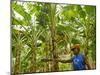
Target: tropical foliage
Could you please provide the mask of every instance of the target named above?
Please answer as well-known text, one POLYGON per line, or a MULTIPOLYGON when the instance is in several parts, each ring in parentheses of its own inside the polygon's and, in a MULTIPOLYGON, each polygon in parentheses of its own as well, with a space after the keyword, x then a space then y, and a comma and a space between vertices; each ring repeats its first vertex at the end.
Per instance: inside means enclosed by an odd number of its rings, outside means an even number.
POLYGON ((73 70, 72 67, 71 63, 65 64, 58 62, 56 62, 55 58, 68 59, 72 57, 72 55, 70 49, 73 44, 80 44, 81 48, 81 52, 85 54, 89 59, 92 69, 95 69, 96 57, 96 8, 95 6, 81 5, 61 4, 44 3, 36 2, 24 2, 12 1, 12 26, 11 24, 12 30, 12 41, 11 39, 12 45, 12 73, 16 74, 19 73, 46 72, 56 71, 60 71, 73 70), (40 60, 44 58, 50 58, 54 61, 44 62, 40 60))

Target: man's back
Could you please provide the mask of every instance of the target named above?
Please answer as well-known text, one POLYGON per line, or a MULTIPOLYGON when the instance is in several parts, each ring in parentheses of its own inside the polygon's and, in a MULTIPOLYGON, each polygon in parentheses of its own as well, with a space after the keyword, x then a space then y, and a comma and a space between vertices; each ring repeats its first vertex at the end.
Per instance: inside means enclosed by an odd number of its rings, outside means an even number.
POLYGON ((72 61, 74 70, 86 70, 85 63, 85 56, 83 54, 80 54, 73 56, 72 61))

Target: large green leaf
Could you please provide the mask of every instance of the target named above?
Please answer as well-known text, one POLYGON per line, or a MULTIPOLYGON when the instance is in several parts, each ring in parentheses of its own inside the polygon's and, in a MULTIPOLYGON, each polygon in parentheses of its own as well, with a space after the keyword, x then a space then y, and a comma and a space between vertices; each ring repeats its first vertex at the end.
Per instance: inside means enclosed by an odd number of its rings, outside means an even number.
POLYGON ((76 4, 75 9, 77 13, 78 16, 79 14, 80 18, 85 18, 86 16, 85 10, 84 12, 82 5, 81 7, 81 5, 77 5, 76 4))
POLYGON ((23 25, 28 26, 30 23, 26 21, 23 19, 24 20, 18 19, 12 16, 12 25, 23 25))
POLYGON ((31 19, 30 13, 29 15, 25 10, 25 8, 21 5, 17 4, 14 2, 12 2, 12 12, 14 10, 19 14, 23 16, 26 20, 30 21, 31 19))
POLYGON ((58 31, 62 31, 71 32, 76 32, 77 30, 70 25, 58 25, 57 28, 58 31))
POLYGON ((86 12, 89 16, 94 16, 95 18, 96 14, 95 16, 96 12, 96 7, 94 6, 90 6, 86 5, 88 6, 84 6, 84 8, 86 12))
POLYGON ((77 11, 73 10, 75 9, 75 7, 71 5, 67 5, 69 6, 66 6, 62 8, 63 10, 62 9, 62 14, 65 20, 74 20, 74 19, 77 15, 77 11))

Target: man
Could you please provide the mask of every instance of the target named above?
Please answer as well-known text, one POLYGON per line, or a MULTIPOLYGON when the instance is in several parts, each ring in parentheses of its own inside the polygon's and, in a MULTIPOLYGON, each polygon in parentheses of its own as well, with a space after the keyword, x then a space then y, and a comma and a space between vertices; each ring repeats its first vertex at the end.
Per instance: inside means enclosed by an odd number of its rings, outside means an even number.
MULTIPOLYGON (((78 44, 74 44, 76 45, 72 46, 71 51, 72 51, 74 55, 71 59, 67 60, 55 59, 57 62, 66 63, 72 63, 73 65, 73 69, 76 70, 85 70, 89 69, 87 70, 91 69, 90 65, 86 56, 80 53, 80 45, 78 44)), ((50 59, 43 59, 43 61, 53 61, 50 59)))
POLYGON ((75 44, 71 49, 71 51, 72 51, 74 55, 71 59, 67 60, 56 60, 63 63, 72 63, 73 65, 73 69, 76 70, 82 70, 91 69, 91 68, 86 56, 80 53, 80 48, 79 44, 75 44))

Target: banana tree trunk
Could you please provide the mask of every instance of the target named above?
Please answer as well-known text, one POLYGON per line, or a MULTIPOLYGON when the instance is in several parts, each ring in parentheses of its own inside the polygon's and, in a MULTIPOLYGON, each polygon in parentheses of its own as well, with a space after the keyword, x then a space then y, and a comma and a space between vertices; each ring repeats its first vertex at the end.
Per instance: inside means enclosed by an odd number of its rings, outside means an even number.
MULTIPOLYGON (((49 48, 50 54, 50 58, 52 58, 52 41, 50 37, 49 40, 49 48)), ((52 62, 50 62, 49 71, 52 71, 53 66, 52 68, 52 62)))
POLYGON ((53 63, 52 66, 52 71, 59 71, 58 62, 57 63, 55 59, 59 58, 58 57, 57 53, 57 49, 56 36, 56 19, 55 14, 56 16, 55 12, 56 14, 56 5, 55 4, 51 4, 51 16, 50 14, 51 18, 50 22, 51 20, 51 24, 50 28, 51 32, 52 44, 52 51, 51 52, 53 56, 52 57, 53 61, 51 62, 53 63))
POLYGON ((85 37, 86 35, 85 42, 85 46, 84 53, 86 57, 88 54, 88 44, 89 40, 88 42, 89 38, 88 40, 89 33, 88 35, 89 31, 88 33, 89 29, 88 31, 89 27, 89 25, 85 22, 86 27, 85 32, 85 37))
MULTIPOLYGON (((49 56, 48 58, 49 52, 48 54, 49 47, 49 43, 50 42, 46 41, 45 54, 45 55, 48 60, 49 56)), ((49 70, 49 62, 45 62, 44 72, 48 72, 49 70)))
POLYGON ((32 44, 32 50, 31 59, 31 63, 30 72, 36 72, 36 47, 33 41, 32 44))
POLYGON ((85 49, 84 52, 85 56, 89 55, 88 54, 88 39, 86 39, 85 49))
POLYGON ((14 75, 18 74, 19 72, 20 74, 20 61, 21 51, 21 47, 22 46, 18 45, 16 47, 16 59, 14 69, 14 75))

